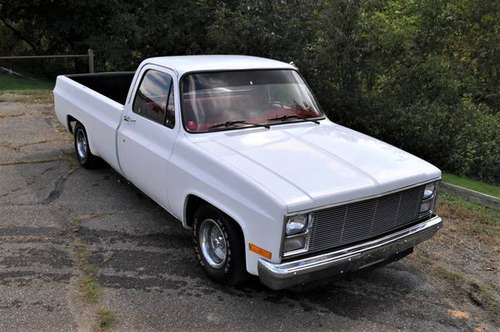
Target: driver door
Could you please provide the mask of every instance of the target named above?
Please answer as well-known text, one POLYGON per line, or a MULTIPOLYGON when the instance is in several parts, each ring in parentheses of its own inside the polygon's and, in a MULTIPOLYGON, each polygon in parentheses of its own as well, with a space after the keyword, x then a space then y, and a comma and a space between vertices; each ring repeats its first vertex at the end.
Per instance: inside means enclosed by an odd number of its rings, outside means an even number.
POLYGON ((167 196, 168 180, 167 168, 178 130, 175 119, 174 92, 175 81, 173 73, 161 67, 151 66, 146 66, 141 71, 135 92, 127 104, 118 133, 117 141, 120 167, 125 177, 164 208, 169 209, 167 196))

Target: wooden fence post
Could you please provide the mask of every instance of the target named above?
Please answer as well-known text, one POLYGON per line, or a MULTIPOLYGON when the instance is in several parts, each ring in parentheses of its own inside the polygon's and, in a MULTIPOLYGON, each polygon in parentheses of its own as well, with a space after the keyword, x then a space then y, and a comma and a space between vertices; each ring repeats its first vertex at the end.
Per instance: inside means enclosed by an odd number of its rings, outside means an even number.
POLYGON ((89 73, 94 73, 94 51, 92 49, 88 49, 88 53, 89 69, 89 73))

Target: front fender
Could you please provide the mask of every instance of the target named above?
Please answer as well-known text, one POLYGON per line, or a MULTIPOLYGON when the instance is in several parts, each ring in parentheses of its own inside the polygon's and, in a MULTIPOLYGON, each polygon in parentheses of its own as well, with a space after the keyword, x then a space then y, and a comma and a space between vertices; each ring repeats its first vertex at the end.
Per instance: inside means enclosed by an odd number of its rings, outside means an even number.
POLYGON ((175 216, 180 219, 185 227, 187 226, 186 213, 186 201, 189 195, 194 195, 219 209, 238 223, 242 229, 245 243, 247 271, 252 274, 257 274, 257 263, 260 256, 248 250, 249 244, 252 243, 271 252, 272 256, 271 261, 276 262, 280 261, 281 234, 283 229, 283 217, 287 208, 269 193, 249 178, 243 176, 235 170, 217 161, 202 153, 189 142, 179 142, 172 157, 171 168, 169 172, 174 180, 173 186, 182 190, 169 190, 169 201, 175 216))

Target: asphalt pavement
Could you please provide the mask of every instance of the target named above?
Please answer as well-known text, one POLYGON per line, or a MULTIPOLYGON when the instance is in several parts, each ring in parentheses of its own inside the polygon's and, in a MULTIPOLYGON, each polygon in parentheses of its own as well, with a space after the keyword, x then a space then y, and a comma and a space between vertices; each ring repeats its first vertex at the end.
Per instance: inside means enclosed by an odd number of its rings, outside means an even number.
POLYGON ((394 330, 437 331, 473 330, 474 324, 470 321, 450 316, 449 311, 454 309, 453 302, 447 298, 447 290, 430 283, 422 272, 406 259, 377 270, 291 290, 275 292, 267 289, 254 280, 239 288, 218 285, 207 279, 194 257, 190 232, 182 228, 176 220, 109 167, 89 171, 79 167, 73 154, 72 136, 57 123, 51 103, 1 101, 0 106, 0 331, 81 331, 105 329, 121 331, 270 331, 344 330, 349 331, 390 331, 394 330))

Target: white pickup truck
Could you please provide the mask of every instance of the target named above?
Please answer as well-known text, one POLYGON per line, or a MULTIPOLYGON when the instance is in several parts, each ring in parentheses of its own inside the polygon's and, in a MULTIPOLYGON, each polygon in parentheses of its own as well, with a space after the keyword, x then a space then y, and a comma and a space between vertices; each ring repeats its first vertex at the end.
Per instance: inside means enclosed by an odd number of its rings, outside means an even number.
POLYGON ((197 257, 209 276, 220 283, 237 284, 249 274, 258 276, 262 283, 273 289, 280 289, 398 259, 410 253, 415 245, 430 238, 443 224, 434 211, 440 170, 425 161, 385 143, 329 121, 295 66, 278 61, 248 56, 179 56, 150 58, 142 62, 136 72, 123 72, 59 76, 54 91, 56 113, 59 120, 74 136, 76 155, 82 167, 93 168, 100 157, 181 222, 184 227, 192 230, 197 257))

